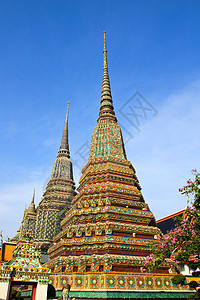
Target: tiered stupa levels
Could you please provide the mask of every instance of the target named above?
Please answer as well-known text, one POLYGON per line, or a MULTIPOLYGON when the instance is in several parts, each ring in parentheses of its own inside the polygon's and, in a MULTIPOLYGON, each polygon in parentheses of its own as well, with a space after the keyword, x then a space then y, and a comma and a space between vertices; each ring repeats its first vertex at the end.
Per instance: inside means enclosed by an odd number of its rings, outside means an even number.
POLYGON ((37 215, 34 201, 35 199, 35 189, 34 191, 32 199, 32 200, 27 210, 25 207, 24 214, 20 227, 17 231, 17 232, 16 236, 11 239, 11 242, 21 243, 25 243, 26 241, 26 239, 24 235, 29 231, 31 231, 33 234, 35 231, 35 227, 37 215))
POLYGON ((63 284, 70 283, 72 291, 78 291, 73 296, 77 298, 82 297, 90 297, 87 295, 79 295, 85 291, 129 290, 171 290, 175 289, 171 281, 167 263, 152 275, 143 273, 144 262, 147 255, 151 253, 152 245, 161 231, 156 227, 155 218, 143 198, 140 186, 133 167, 126 157, 121 131, 114 112, 108 73, 106 43, 104 33, 104 47, 103 78, 100 111, 96 126, 93 132, 88 163, 83 168, 77 195, 72 199, 72 207, 61 224, 61 232, 55 237, 53 246, 48 249, 50 260, 47 265, 52 271, 51 282, 57 289, 61 289, 63 284))
MULTIPOLYGON (((75 190, 75 184, 73 179, 72 162, 70 161, 70 157, 68 137, 68 122, 69 104, 68 102, 66 117, 60 149, 59 149, 56 161, 54 163, 50 179, 47 185, 46 189, 40 202, 36 209, 34 204, 35 190, 32 201, 28 209, 25 209, 23 219, 15 237, 10 240, 17 243, 22 243, 26 242, 25 234, 30 230, 33 234, 33 240, 37 248, 40 249, 42 254, 46 254, 49 247, 52 243, 54 238, 60 231, 60 226, 61 220, 63 220, 68 210, 70 210, 73 197, 77 194, 75 190)), ((47 255, 44 261, 42 258, 42 262, 46 261, 47 255)))
POLYGON ((73 181, 72 163, 70 160, 69 148, 68 139, 68 118, 69 102, 68 104, 66 118, 62 139, 60 149, 59 149, 56 161, 54 163, 50 179, 48 183, 42 199, 39 204, 37 208, 37 216, 35 233, 35 237, 34 241, 39 248, 42 246, 48 248, 56 234, 60 231, 60 221, 64 218, 65 214, 71 207, 71 201, 76 194, 74 180, 73 181))
POLYGON ((56 244, 49 251, 50 258, 60 255, 77 255, 76 261, 74 267, 80 269, 81 265, 79 263, 80 255, 87 255, 88 265, 91 262, 91 268, 99 269, 100 266, 103 269, 117 271, 139 271, 142 264, 138 264, 139 260, 143 261, 143 257, 149 254, 151 249, 150 244, 146 243, 147 239, 150 243, 159 232, 155 224, 155 220, 153 215, 144 201, 140 189, 141 191, 133 166, 126 158, 121 130, 116 118, 113 107, 108 72, 106 50, 104 43, 104 61, 102 90, 100 111, 96 126, 93 132, 89 157, 89 161, 83 169, 78 188, 79 192, 72 201, 72 208, 61 224, 63 230, 55 238, 56 244), (123 265, 121 262, 121 255, 126 255, 126 262, 128 258, 132 264, 127 266, 127 262, 123 265), (91 261, 92 254, 99 254, 99 263, 91 261), (109 259, 109 266, 103 262, 109 259))

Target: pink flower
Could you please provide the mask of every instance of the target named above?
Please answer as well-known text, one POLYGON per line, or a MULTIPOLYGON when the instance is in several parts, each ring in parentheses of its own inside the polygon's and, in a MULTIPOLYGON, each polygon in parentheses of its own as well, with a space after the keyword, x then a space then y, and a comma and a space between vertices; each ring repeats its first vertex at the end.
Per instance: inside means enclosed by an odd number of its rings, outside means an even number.
POLYGON ((174 237, 172 241, 172 243, 176 243, 176 238, 174 237))

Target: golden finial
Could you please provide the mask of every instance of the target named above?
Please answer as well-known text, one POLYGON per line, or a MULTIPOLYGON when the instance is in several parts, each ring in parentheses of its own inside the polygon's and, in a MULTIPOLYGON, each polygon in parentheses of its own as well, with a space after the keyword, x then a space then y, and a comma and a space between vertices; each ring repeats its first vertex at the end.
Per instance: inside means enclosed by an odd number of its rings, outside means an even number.
POLYGON ((67 107, 66 120, 66 121, 68 125, 68 121, 69 107, 69 100, 67 103, 67 107))
POLYGON ((68 134, 68 122, 69 106, 69 101, 67 104, 67 109, 65 122, 63 134, 61 143, 60 148, 58 152, 58 157, 61 156, 67 156, 69 158, 70 156, 69 151, 68 134))
POLYGON ((104 48, 103 52, 107 52, 106 47, 106 32, 104 30, 103 34, 104 32, 104 48))
POLYGON ((34 190, 32 199, 32 203, 34 203, 35 197, 35 187, 34 190))

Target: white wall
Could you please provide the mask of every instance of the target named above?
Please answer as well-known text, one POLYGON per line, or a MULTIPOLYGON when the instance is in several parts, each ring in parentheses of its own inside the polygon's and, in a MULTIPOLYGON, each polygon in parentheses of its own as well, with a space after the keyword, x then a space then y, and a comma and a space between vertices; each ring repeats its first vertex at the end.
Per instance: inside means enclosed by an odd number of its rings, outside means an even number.
POLYGON ((48 285, 42 285, 39 283, 38 282, 36 292, 36 296, 35 300, 47 300, 47 293, 48 285))
POLYGON ((8 295, 10 283, 8 282, 0 282, 0 300, 7 300, 9 295, 8 295))

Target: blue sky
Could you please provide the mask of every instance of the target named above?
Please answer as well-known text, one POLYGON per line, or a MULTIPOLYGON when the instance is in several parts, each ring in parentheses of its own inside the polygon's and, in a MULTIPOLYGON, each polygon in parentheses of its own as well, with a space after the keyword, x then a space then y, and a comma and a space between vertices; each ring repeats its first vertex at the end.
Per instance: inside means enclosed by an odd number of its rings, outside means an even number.
MULTIPOLYGON (((158 219, 185 207, 186 199, 178 194, 178 189, 190 176, 190 169, 199 168, 200 92, 200 20, 199 16, 200 6, 199 1, 155 1, 134 0, 68 1, 36 1, 16 1, 2 0, 0 10, 1 45, 0 50, 0 99, 1 103, 0 118, 0 164, 1 168, 0 191, 0 227, 5 237, 14 235, 21 222, 25 205, 30 203, 34 187, 36 190, 36 204, 40 200, 51 171, 60 143, 64 124, 67 101, 70 102, 69 126, 70 132, 70 148, 72 159, 78 161, 79 166, 83 166, 87 159, 83 160, 77 152, 90 143, 92 131, 96 124, 99 108, 102 74, 103 30, 107 31, 107 45, 110 81, 116 115, 122 127, 126 143, 127 156, 136 169, 138 178, 142 186, 145 199, 158 219), (145 116, 139 118, 138 130, 133 124, 137 119, 130 120, 121 113, 121 108, 128 103, 137 106, 137 97, 131 98, 137 91, 153 109, 145 116)), ((75 164, 74 173, 77 186, 80 175, 80 168, 75 164)))

